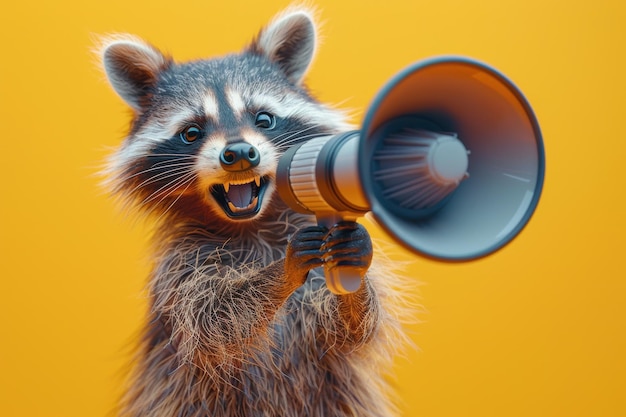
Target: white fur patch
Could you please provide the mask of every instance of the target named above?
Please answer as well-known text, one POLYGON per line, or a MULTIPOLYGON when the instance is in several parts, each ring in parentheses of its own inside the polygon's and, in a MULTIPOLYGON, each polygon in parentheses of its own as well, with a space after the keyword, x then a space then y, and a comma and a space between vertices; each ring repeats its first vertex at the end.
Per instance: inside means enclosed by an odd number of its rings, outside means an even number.
POLYGON ((231 88, 228 88, 225 90, 226 98, 234 114, 239 118, 243 115, 246 110, 246 106, 244 101, 239 93, 231 88))
POLYGON ((220 133, 209 136, 200 150, 196 162, 196 167, 195 169, 199 176, 200 181, 205 183, 203 187, 207 188, 214 183, 220 182, 221 178, 225 172, 221 167, 219 161, 219 156, 221 151, 227 144, 226 138, 220 133))
POLYGON ((211 91, 207 91, 204 97, 203 102, 203 108, 205 115, 215 121, 219 121, 219 105, 214 93, 211 91))

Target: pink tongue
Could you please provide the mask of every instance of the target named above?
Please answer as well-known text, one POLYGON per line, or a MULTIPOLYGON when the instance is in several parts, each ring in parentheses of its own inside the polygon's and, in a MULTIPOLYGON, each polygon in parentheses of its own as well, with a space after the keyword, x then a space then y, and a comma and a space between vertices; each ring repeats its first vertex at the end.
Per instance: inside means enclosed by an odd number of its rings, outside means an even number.
POLYGON ((249 184, 230 185, 229 190, 227 194, 228 199, 238 208, 246 208, 250 203, 252 199, 252 183, 247 183, 249 184))

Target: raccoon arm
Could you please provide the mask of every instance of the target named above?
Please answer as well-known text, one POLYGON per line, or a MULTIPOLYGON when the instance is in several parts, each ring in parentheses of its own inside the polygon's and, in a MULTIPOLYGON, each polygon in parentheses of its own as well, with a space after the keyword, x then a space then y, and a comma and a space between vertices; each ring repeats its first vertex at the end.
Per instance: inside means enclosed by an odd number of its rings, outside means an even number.
POLYGON ((342 221, 333 226, 325 237, 324 248, 325 263, 331 267, 345 265, 349 265, 359 271, 363 271, 365 276, 362 281, 360 288, 355 292, 336 296, 336 315, 337 337, 344 340, 338 340, 337 346, 353 349, 365 344, 374 334, 378 326, 381 313, 378 298, 374 288, 371 284, 366 272, 370 267, 373 255, 373 250, 371 240, 367 231, 363 226, 355 222, 347 221, 342 221))
POLYGON ((367 278, 366 278, 357 292, 337 296, 338 330, 338 337, 343 338, 338 345, 344 349, 352 350, 361 346, 368 342, 375 335, 380 320, 381 310, 375 290, 367 278))

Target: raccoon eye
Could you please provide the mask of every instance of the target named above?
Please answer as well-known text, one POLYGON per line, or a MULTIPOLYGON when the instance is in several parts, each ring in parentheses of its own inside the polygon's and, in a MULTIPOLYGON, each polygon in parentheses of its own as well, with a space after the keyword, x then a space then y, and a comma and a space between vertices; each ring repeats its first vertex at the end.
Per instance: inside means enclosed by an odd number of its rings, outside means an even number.
POLYGON ((276 125, 276 118, 273 114, 263 111, 256 113, 255 120, 255 126, 259 128, 269 130, 273 129, 276 125))
POLYGON ((187 126, 179 135, 182 141, 187 144, 190 144, 198 139, 201 135, 201 130, 198 126, 192 125, 191 126, 187 126))

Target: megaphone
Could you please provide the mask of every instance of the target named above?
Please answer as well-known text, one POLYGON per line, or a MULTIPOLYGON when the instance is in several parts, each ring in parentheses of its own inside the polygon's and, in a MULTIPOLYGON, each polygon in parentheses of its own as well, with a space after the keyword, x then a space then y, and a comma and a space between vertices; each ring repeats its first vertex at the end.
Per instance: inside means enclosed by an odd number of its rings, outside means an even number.
MULTIPOLYGON (((545 168, 544 148, 539 125, 530 105, 517 87, 501 73, 486 64, 463 57, 440 57, 417 62, 393 77, 378 94, 366 114, 361 130, 313 139, 291 148, 279 160, 277 172, 277 188, 282 199, 296 211, 315 214, 319 223, 329 227, 341 220, 354 220, 370 211, 378 224, 400 244, 417 254, 447 262, 467 261, 483 257, 496 251, 512 240, 529 221, 538 203, 542 188, 545 168)), ((328 288, 336 294, 351 293, 359 288, 362 277, 355 271, 342 267, 325 271, 328 288)))

